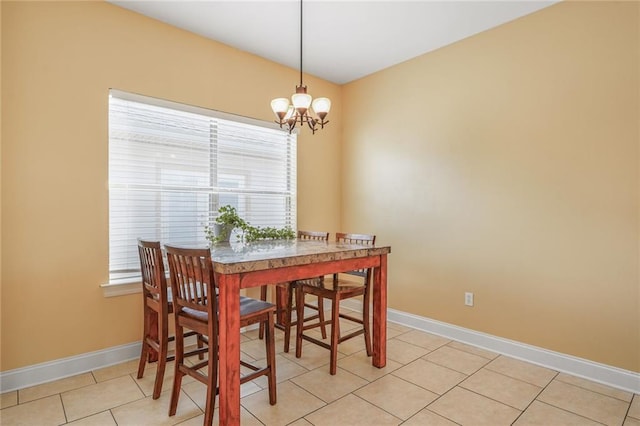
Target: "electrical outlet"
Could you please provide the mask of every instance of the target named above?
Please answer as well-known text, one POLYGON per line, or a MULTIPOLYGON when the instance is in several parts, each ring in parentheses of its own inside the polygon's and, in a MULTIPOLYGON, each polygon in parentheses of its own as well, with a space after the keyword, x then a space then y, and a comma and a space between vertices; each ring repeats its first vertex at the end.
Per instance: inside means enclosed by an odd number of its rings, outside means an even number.
POLYGON ((464 302, 466 306, 473 306, 474 304, 474 294, 470 292, 465 292, 465 302, 464 302))

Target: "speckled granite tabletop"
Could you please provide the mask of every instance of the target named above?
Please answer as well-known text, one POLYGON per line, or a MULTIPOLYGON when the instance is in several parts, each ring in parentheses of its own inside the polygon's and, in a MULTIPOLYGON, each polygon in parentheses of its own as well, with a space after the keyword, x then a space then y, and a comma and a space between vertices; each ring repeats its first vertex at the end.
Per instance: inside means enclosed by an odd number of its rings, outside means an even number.
POLYGON ((391 249, 389 246, 368 246, 309 240, 268 240, 248 243, 240 242, 235 242, 216 244, 211 247, 212 258, 215 272, 227 274, 261 270, 273 268, 303 265, 313 263, 380 255, 390 253, 391 249))

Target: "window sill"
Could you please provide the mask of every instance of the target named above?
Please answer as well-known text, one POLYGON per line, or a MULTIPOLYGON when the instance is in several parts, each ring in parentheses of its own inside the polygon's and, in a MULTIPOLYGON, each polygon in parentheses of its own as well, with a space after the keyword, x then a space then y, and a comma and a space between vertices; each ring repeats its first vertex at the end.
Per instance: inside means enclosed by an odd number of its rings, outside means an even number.
POLYGON ((133 294, 140 293, 141 291, 141 283, 139 279, 133 278, 127 279, 113 280, 100 286, 102 288, 104 297, 114 297, 133 294))

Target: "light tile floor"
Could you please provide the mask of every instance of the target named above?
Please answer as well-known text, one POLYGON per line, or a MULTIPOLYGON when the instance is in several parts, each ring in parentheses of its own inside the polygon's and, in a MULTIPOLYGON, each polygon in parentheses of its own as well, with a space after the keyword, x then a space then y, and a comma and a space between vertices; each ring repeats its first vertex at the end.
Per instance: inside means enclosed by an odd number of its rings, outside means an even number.
MULTIPOLYGON (((283 353, 282 333, 277 334, 277 360, 278 404, 270 406, 264 377, 243 385, 241 391, 241 420, 243 425, 489 425, 493 426, 506 425, 609 425, 640 426, 640 396, 409 328, 389 322, 388 329, 387 367, 376 369, 364 352, 364 342, 357 338, 341 344, 337 375, 331 377, 328 372, 329 351, 309 343, 304 342, 302 359, 295 358, 295 338, 290 353, 283 353)), ((136 379, 137 360, 1 395, 0 424, 5 425, 201 425, 203 420, 205 386, 185 376, 177 414, 171 417, 167 415, 174 365, 168 365, 161 398, 155 401, 151 398, 155 365, 149 365, 143 379, 136 379)), ((264 352, 255 330, 242 334, 243 357, 260 357, 264 352)))

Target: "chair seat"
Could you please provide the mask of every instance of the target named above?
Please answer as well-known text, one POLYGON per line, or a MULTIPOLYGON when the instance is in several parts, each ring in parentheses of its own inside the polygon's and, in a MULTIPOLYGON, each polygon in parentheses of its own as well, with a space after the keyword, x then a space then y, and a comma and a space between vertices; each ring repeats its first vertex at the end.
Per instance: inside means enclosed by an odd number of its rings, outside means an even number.
MULTIPOLYGON (((275 305, 270 303, 248 297, 240 296, 240 316, 242 325, 246 326, 260 321, 262 315, 275 311, 275 305)), ((191 318, 206 324, 208 320, 208 317, 206 312, 201 311, 185 307, 181 310, 183 315, 191 318)))
POLYGON ((296 284, 300 285, 304 284, 309 285, 318 285, 322 284, 323 278, 321 277, 314 277, 314 278, 298 280, 294 281, 294 285, 296 284))
POLYGON ((356 282, 342 279, 332 280, 330 279, 326 280, 315 278, 317 279, 301 280, 296 282, 297 285, 304 285, 306 291, 310 291, 310 289, 326 290, 328 292, 342 292, 347 291, 349 292, 360 289, 364 290, 365 285, 361 282, 356 282))
POLYGON ((182 309, 182 315, 189 318, 194 319, 205 324, 208 322, 208 316, 206 312, 201 311, 185 307, 185 308, 182 309))
POLYGON ((240 309, 241 325, 246 326, 264 320, 260 318, 264 314, 273 313, 277 307, 274 304, 256 299, 240 296, 240 309))

